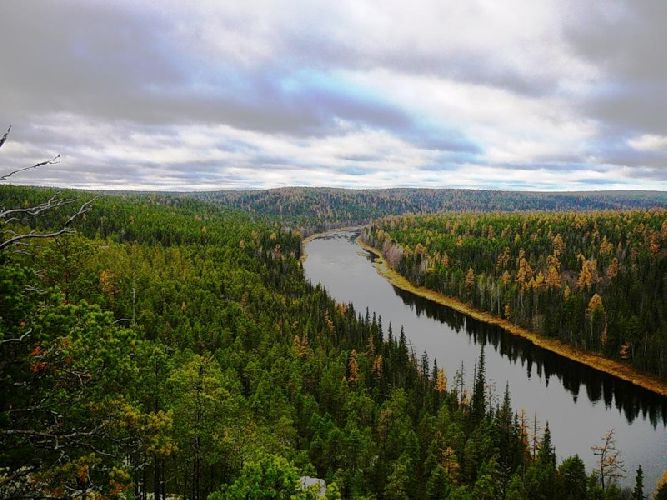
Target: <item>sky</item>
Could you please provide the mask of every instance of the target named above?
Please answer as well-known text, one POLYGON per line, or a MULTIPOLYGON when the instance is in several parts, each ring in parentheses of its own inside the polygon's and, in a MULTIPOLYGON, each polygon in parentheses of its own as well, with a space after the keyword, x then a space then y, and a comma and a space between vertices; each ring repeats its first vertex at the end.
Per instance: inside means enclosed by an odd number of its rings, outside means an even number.
POLYGON ((198 190, 279 187, 292 185, 361 188, 414 187, 531 190, 667 189, 667 29, 667 0, 502 0, 365 1, 157 0, 4 0, 0 2, 0 130, 13 126, 7 143, 0 150, 0 174, 61 154, 60 163, 11 176, 15 183, 98 189, 198 190))

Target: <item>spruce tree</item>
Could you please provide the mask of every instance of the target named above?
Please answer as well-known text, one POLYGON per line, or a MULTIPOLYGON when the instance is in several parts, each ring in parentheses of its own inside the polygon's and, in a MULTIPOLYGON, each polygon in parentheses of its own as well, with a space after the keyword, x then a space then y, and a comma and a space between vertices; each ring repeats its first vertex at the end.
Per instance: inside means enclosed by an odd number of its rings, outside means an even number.
POLYGON ((486 385, 485 364, 484 345, 482 344, 480 355, 475 375, 475 379, 471 403, 471 423, 476 426, 483 418, 486 413, 486 385))
POLYGON ((633 491, 633 500, 644 500, 645 497, 643 493, 643 472, 640 464, 636 472, 635 487, 633 491))
POLYGON ((538 462, 546 466, 550 466, 555 468, 556 464, 556 457, 552 443, 551 436, 548 421, 546 421, 545 429, 542 441, 540 444, 538 454, 538 462))

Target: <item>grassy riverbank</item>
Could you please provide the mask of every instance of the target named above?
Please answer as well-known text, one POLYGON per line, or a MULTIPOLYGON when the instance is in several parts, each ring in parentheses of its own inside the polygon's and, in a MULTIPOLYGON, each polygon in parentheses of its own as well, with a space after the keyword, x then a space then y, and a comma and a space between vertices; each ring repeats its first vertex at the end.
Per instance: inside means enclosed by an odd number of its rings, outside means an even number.
POLYGON ((499 326, 510 333, 527 339, 534 344, 555 353, 654 392, 663 396, 667 396, 667 384, 656 378, 641 372, 623 363, 574 348, 555 339, 548 338, 506 320, 474 308, 455 298, 447 296, 427 288, 413 285, 403 276, 388 266, 379 250, 367 244, 358 237, 357 244, 378 257, 375 263, 376 269, 395 286, 465 314, 483 322, 499 326))

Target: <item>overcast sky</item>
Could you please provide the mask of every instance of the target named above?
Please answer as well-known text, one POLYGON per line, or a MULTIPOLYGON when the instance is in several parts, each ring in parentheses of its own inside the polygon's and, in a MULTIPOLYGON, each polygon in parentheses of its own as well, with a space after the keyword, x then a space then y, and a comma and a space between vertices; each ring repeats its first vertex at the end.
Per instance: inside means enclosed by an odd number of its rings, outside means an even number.
POLYGON ((355 187, 452 187, 555 190, 667 188, 667 1, 554 0, 314 1, 219 0, 215 1, 63 0, 56 1, 6 0, 0 1, 0 129, 12 125, 11 137, 0 151, 0 174, 61 153, 61 164, 12 176, 13 182, 88 188, 127 189, 175 189, 262 188, 296 185, 355 187))

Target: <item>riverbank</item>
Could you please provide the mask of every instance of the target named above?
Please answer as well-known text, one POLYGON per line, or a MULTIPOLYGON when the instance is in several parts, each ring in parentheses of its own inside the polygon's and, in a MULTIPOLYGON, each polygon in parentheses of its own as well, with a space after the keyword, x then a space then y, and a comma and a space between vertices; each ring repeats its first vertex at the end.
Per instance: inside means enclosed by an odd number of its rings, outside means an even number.
POLYGON ((606 373, 663 396, 667 397, 667 384, 656 378, 640 372, 633 368, 620 362, 574 348, 555 339, 551 339, 514 324, 509 321, 472 307, 455 298, 440 293, 424 287, 416 286, 410 282, 403 276, 389 267, 385 261, 380 251, 357 238, 357 244, 362 248, 376 255, 375 266, 379 273, 396 287, 450 308, 483 322, 501 327, 511 334, 525 338, 535 345, 602 372, 606 373))

